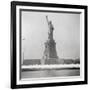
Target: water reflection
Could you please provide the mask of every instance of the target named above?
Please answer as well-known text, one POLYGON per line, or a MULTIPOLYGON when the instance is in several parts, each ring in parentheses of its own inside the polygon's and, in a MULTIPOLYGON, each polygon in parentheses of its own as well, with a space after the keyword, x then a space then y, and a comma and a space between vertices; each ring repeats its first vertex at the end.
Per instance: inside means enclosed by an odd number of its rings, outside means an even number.
POLYGON ((22 71, 21 74, 21 78, 36 78, 49 77, 54 77, 67 76, 79 76, 80 74, 80 69, 63 69, 61 70, 44 70, 30 71, 22 71))

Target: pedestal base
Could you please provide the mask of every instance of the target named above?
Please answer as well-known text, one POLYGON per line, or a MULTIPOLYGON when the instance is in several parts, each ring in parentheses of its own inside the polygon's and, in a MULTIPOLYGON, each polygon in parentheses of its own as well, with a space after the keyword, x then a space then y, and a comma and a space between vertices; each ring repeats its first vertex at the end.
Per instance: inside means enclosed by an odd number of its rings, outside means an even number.
POLYGON ((45 44, 45 51, 44 52, 42 64, 58 64, 58 60, 57 62, 58 58, 56 50, 56 44, 54 40, 53 39, 51 40, 47 40, 47 42, 45 44))

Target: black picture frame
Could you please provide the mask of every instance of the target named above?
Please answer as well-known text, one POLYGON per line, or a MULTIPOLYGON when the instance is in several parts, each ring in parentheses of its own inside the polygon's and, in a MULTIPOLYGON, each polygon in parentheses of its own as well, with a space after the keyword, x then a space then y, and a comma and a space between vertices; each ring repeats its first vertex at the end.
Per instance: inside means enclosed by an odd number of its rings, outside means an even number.
POLYGON ((87 29, 88 25, 87 21, 88 19, 88 7, 83 5, 75 5, 63 4, 59 4, 45 3, 29 2, 22 2, 16 1, 12 1, 11 4, 11 87, 12 89, 21 88, 27 88, 38 87, 42 87, 57 86, 61 86, 72 85, 76 85, 87 84, 88 82, 88 67, 87 69, 88 65, 88 61, 86 60, 88 60, 87 56, 88 58, 88 52, 87 54, 88 50, 87 52, 88 46, 88 39, 87 37, 88 33, 87 35, 88 31, 88 27, 87 29), (72 9, 70 8, 74 9, 78 9, 76 10, 80 9, 84 10, 84 26, 85 24, 84 31, 84 37, 85 35, 84 40, 84 63, 85 61, 84 66, 84 79, 83 81, 79 81, 65 82, 60 82, 48 83, 44 83, 38 84, 40 83, 36 84, 25 84, 17 85, 17 80, 16 82, 17 74, 17 69, 16 69, 17 67, 16 54, 17 56, 16 52, 17 54, 16 47, 17 49, 16 44, 16 34, 17 36, 16 31, 16 7, 19 6, 30 6, 37 7, 35 6, 40 7, 46 7, 50 8, 48 7, 55 8, 67 8, 72 9))

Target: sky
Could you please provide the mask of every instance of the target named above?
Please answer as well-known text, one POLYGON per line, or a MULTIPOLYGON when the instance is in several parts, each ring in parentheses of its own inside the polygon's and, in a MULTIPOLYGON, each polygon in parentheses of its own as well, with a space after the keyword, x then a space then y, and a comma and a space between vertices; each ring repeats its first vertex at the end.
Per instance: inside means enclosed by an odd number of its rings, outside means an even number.
POLYGON ((80 56, 80 14, 64 13, 60 13, 46 12, 24 11, 22 11, 22 16, 21 20, 22 20, 21 24, 22 36, 22 52, 24 52, 24 58, 27 59, 40 59, 44 56, 43 55, 45 49, 45 45, 44 44, 48 38, 48 25, 46 19, 46 15, 48 15, 48 19, 51 20, 54 28, 53 36, 56 43, 56 48, 57 54, 59 58, 72 58, 70 59, 79 58, 80 56))

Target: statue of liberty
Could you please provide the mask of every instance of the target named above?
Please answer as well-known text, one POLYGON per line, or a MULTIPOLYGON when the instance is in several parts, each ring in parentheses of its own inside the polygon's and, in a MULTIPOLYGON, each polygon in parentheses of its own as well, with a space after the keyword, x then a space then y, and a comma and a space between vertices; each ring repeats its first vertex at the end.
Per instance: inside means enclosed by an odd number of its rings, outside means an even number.
POLYGON ((52 23, 53 22, 48 20, 48 16, 46 16, 46 18, 48 25, 48 30, 49 28, 48 35, 48 39, 45 43, 45 48, 43 58, 44 59, 40 62, 43 64, 57 64, 57 60, 58 58, 56 50, 56 44, 54 39, 53 38, 53 32, 54 28, 52 24, 52 23))

